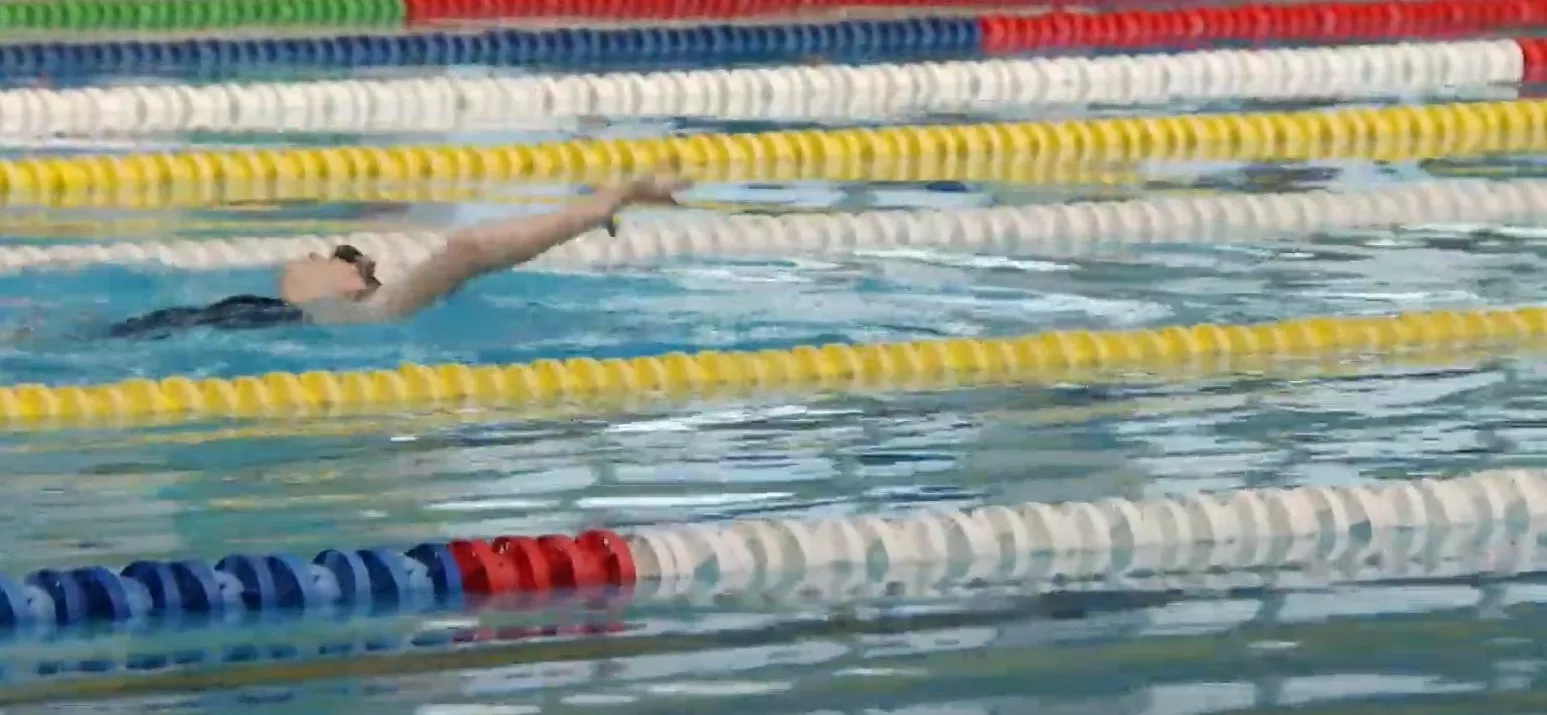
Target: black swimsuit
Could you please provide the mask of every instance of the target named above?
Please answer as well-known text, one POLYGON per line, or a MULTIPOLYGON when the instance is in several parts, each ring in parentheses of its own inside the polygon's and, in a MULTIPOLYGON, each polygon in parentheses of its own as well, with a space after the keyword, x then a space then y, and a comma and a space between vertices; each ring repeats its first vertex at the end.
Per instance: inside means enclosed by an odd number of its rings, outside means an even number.
POLYGON ((300 323, 305 318, 302 310, 280 299, 250 295, 238 295, 201 307, 184 306, 162 309, 109 326, 106 331, 107 337, 124 338, 165 339, 178 330, 199 327, 208 327, 221 330, 258 329, 300 323))

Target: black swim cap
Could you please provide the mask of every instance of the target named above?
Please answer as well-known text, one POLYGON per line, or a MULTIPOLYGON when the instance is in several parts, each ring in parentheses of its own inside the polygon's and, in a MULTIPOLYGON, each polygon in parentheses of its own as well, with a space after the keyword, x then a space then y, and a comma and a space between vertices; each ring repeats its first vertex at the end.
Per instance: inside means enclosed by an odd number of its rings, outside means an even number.
POLYGON ((358 267, 362 279, 370 287, 380 286, 380 283, 375 274, 375 263, 352 245, 342 244, 335 248, 332 257, 358 267))
POLYGON ((353 264, 363 257, 363 253, 351 245, 345 244, 337 246, 333 253, 333 257, 342 261, 353 264))

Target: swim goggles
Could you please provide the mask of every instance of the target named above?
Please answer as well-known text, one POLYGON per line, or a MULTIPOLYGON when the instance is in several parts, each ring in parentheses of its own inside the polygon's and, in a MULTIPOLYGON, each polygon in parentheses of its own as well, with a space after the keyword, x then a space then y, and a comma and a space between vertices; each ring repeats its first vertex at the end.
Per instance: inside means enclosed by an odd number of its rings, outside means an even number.
POLYGON ((356 267, 362 279, 368 287, 375 288, 381 285, 375 274, 375 262, 356 248, 346 243, 335 248, 331 257, 356 267))

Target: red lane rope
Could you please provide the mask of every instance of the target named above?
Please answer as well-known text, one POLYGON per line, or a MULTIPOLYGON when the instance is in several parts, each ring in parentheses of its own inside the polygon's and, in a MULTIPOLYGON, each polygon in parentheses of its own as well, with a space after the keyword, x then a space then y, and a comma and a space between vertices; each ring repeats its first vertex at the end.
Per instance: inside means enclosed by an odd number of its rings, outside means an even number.
POLYGON ((1156 11, 1144 10, 1104 13, 1053 12, 1035 16, 990 15, 980 18, 983 51, 993 54, 1076 47, 1129 48, 1206 46, 1225 41, 1287 42, 1356 42, 1383 39, 1453 39, 1547 24, 1547 0, 1430 0, 1418 2, 1323 2, 1303 4, 1265 4, 1231 7, 1206 7, 1156 11))
MULTIPOLYGON (((774 17, 788 18, 808 14, 830 14, 847 11, 874 15, 879 12, 905 12, 922 13, 944 9, 993 11, 1024 4, 1028 9, 1038 7, 1134 5, 1146 0, 1041 0, 1035 3, 1018 3, 1001 0, 405 0, 405 10, 409 23, 430 23, 451 20, 470 20, 536 18, 588 18, 602 20, 723 20, 743 18, 774 17)), ((1191 5, 1199 0, 1184 0, 1191 5)))
MULTIPOLYGON (((1233 6, 1201 5, 1191 1, 1185 7, 1097 12, 1061 9, 1039 15, 990 13, 979 17, 984 51, 998 53, 1062 47, 1097 47, 1128 48, 1162 45, 1201 45, 1222 41, 1340 42, 1379 39, 1435 39, 1468 37, 1481 33, 1539 25, 1547 18, 1547 0, 1388 0, 1384 2, 1271 3, 1233 6)), ((781 16, 790 20, 803 14, 884 9, 914 14, 943 9, 1004 9, 1003 0, 406 0, 405 7, 410 24, 546 17, 640 20, 722 19, 781 16)), ((1084 3, 1080 0, 1049 0, 1036 5, 1063 8, 1084 3)), ((1138 0, 1106 0, 1102 5, 1124 5, 1138 0)))

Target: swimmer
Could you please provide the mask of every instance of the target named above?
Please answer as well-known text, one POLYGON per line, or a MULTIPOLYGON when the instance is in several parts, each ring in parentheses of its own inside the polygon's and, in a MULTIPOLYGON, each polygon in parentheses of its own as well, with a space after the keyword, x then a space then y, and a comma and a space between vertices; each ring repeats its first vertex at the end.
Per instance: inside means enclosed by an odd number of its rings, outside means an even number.
POLYGON ((105 332, 108 337, 161 339, 180 329, 200 327, 228 330, 254 329, 302 323, 331 324, 382 322, 406 318, 446 297, 474 278, 521 265, 593 229, 604 226, 612 233, 615 214, 630 204, 675 204, 673 193, 689 187, 688 182, 669 174, 642 177, 608 186, 553 213, 502 220, 455 231, 441 248, 387 285, 377 280, 374 260, 351 245, 340 245, 327 255, 317 254, 284 265, 279 272, 278 297, 238 295, 201 307, 186 306, 163 309, 109 326, 105 332))

